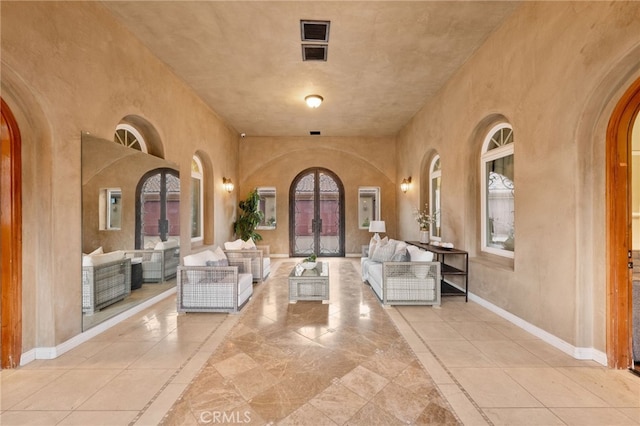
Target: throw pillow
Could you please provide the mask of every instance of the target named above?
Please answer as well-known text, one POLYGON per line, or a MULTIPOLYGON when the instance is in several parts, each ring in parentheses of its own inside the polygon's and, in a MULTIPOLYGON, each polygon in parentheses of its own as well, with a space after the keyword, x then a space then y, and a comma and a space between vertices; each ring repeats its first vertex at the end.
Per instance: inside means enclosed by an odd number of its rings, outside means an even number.
POLYGON ((395 251, 396 242, 387 242, 383 245, 381 240, 378 246, 374 252, 373 256, 371 258, 373 261, 382 262, 390 261, 395 251))
POLYGON ((247 239, 249 240, 243 242, 242 249, 256 249, 256 246, 252 238, 247 239))
MULTIPOLYGON (((217 263, 218 264, 212 266, 229 266, 228 258, 227 257, 223 250, 218 246, 216 248, 213 253, 213 257, 212 261, 217 263)), ((207 267, 211 265, 208 265, 209 261, 208 263, 207 261, 207 267)))
POLYGON ((395 249, 395 253, 403 252, 403 250, 406 254, 406 249, 408 246, 408 244, 406 242, 402 241, 397 241, 396 247, 395 249))
POLYGON ((406 248, 409 254, 410 261, 424 261, 428 262, 433 261, 433 256, 434 256, 432 252, 423 250, 415 246, 410 245, 406 248))
MULTIPOLYGON (((409 251, 410 257, 410 262, 432 262, 434 254, 430 251, 426 251, 414 246, 408 246, 407 250, 409 251)), ((415 277, 422 279, 426 278, 429 272, 430 268, 428 265, 412 265, 412 267, 415 277)))
POLYGON ((232 242, 226 242, 225 241, 224 246, 226 250, 240 250, 243 248, 244 242, 242 239, 238 239, 232 242))
POLYGON ((396 262, 407 262, 409 261, 409 257, 407 251, 407 247, 403 248, 399 251, 396 249, 392 256, 391 261, 396 262))
POLYGON ((369 244, 368 256, 370 259, 375 251, 378 241, 372 237, 369 244))
POLYGON ((100 254, 104 254, 103 247, 101 246, 99 247, 87 255, 89 255, 90 256, 100 254))
POLYGON ((204 250, 204 251, 183 257, 183 262, 184 266, 206 266, 207 261, 216 260, 214 253, 210 250, 204 250))

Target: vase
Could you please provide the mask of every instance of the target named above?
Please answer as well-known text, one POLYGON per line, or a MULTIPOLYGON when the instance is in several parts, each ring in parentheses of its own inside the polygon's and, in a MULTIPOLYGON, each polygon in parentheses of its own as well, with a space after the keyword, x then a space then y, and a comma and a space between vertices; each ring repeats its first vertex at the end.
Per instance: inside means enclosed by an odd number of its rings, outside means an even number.
POLYGON ((421 230, 420 233, 420 242, 423 243, 428 244, 430 240, 429 231, 427 230, 421 230))

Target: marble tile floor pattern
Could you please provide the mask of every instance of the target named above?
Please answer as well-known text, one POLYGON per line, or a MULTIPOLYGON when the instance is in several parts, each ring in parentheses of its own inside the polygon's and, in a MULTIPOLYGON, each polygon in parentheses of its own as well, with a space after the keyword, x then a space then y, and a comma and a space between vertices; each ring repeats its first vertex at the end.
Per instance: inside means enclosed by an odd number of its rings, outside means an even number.
POLYGON ((368 287, 359 281, 359 259, 331 259, 331 301, 290 304, 284 299, 291 259, 274 259, 271 276, 266 283, 256 285, 253 299, 240 314, 176 314, 174 297, 170 297, 53 360, 38 360, 17 369, 0 371, 0 425, 107 425, 208 424, 437 424, 460 423, 467 425, 615 425, 640 424, 640 378, 624 370, 611 370, 591 361, 577 361, 480 306, 456 297, 444 298, 442 307, 381 307, 368 287), (351 330, 359 323, 365 324, 359 333, 339 335, 340 329, 351 330), (304 377, 304 385, 287 386, 294 377, 304 377), (429 394, 429 403, 414 398, 429 394), (285 404, 269 403, 278 398, 285 404), (269 385, 275 392, 265 392, 269 385), (384 319, 391 318, 393 327, 384 319))

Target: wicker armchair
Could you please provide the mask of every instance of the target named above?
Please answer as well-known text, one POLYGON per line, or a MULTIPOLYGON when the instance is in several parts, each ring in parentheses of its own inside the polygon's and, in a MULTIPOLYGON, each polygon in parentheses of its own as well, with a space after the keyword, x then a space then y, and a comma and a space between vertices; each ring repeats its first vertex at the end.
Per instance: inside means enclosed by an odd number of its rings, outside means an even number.
POLYGON ((230 266, 177 266, 177 312, 225 312, 234 313, 239 311, 249 300, 253 292, 252 277, 250 273, 250 259, 246 258, 228 259, 230 266))
POLYGON ((229 260, 240 258, 247 258, 251 260, 251 272, 253 276, 253 280, 256 282, 262 282, 267 278, 270 272, 270 249, 268 245, 259 245, 254 249, 232 249, 234 250, 225 249, 224 251, 229 260))
POLYGON ((104 263, 89 264, 82 267, 83 272, 82 289, 82 312, 88 315, 91 315, 103 308, 126 298, 131 292, 131 259, 122 257, 121 259, 109 261, 104 263))
POLYGON ((180 260, 180 249, 177 243, 173 243, 165 242, 164 244, 158 243, 154 249, 132 250, 125 251, 126 256, 132 258, 142 258, 142 266, 143 282, 149 283, 152 282, 162 282, 175 277, 180 260))

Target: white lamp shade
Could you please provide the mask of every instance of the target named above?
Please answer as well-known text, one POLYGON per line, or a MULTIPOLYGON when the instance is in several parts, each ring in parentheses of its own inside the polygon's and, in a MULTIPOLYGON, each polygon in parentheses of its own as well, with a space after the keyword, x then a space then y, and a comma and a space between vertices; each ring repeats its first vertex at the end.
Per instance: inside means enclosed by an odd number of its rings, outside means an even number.
POLYGON ((385 223, 385 221, 371 221, 369 227, 369 232, 373 232, 378 233, 382 232, 382 233, 386 232, 385 223))

